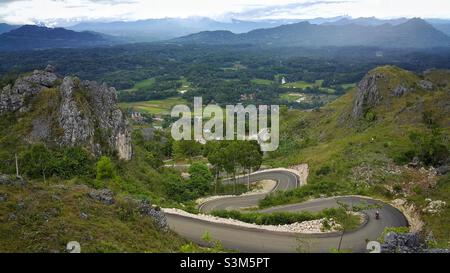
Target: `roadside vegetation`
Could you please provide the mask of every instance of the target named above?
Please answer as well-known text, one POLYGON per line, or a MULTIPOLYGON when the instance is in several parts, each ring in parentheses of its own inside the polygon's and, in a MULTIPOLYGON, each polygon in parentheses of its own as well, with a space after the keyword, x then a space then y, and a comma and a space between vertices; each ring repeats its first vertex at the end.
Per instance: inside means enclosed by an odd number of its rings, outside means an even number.
POLYGON ((261 225, 286 225, 308 221, 322 219, 333 220, 340 225, 347 231, 355 229, 360 226, 360 217, 356 215, 347 213, 349 212, 343 208, 330 208, 317 213, 305 212, 282 212, 266 213, 250 212, 228 211, 224 210, 214 211, 211 214, 218 217, 235 219, 243 222, 261 225))

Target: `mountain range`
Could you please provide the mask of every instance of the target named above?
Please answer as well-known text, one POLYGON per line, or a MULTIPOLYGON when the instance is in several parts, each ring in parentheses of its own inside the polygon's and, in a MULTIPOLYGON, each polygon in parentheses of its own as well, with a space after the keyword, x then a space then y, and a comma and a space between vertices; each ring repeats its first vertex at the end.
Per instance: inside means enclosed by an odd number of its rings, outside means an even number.
POLYGON ((0 24, 0 51, 34 50, 54 48, 78 48, 115 45, 121 43, 132 43, 144 41, 167 41, 175 43, 194 44, 209 44, 220 45, 246 44, 270 47, 295 47, 360 46, 402 48, 419 48, 448 47, 450 43, 450 37, 444 33, 450 33, 450 21, 437 19, 426 21, 418 18, 410 19, 403 18, 390 20, 383 20, 375 18, 361 18, 353 19, 346 17, 318 18, 309 21, 299 20, 268 20, 256 22, 233 20, 227 23, 215 21, 207 18, 169 19, 156 19, 131 22, 99 23, 81 23, 69 29, 61 28, 50 28, 32 25, 18 26, 0 24))
POLYGON ((415 48, 448 47, 450 44, 450 37, 435 28, 427 22, 419 18, 415 18, 402 23, 394 25, 390 24, 374 25, 341 24, 331 25, 327 24, 317 25, 307 22, 303 22, 280 26, 274 28, 253 30, 247 33, 235 34, 229 31, 214 31, 202 32, 171 40, 177 43, 226 44, 249 44, 263 46, 283 47, 290 46, 312 47, 341 46, 367 46, 397 48, 415 48))
MULTIPOLYGON (((218 21, 208 18, 168 18, 143 20, 128 22, 119 21, 113 22, 83 22, 67 28, 76 31, 92 31, 99 32, 118 37, 126 37, 132 41, 143 42, 165 40, 196 33, 204 31, 209 31, 224 30, 239 34, 262 28, 272 28, 284 25, 305 22, 317 25, 348 25, 377 26, 386 24, 397 25, 407 22, 409 18, 385 19, 380 19, 373 17, 352 18, 347 16, 340 16, 329 18, 297 19, 281 19, 250 21, 233 19, 225 22, 218 21)), ((435 27, 450 36, 450 20, 440 19, 428 19, 427 21, 435 27)))
POLYGON ((236 20, 232 20, 229 22, 221 22, 206 18, 164 18, 162 19, 152 19, 127 22, 118 21, 105 23, 103 22, 85 22, 67 28, 76 31, 92 31, 99 32, 118 37, 126 37, 136 42, 147 42, 165 40, 187 35, 207 30, 211 31, 216 30, 227 30, 236 33, 243 33, 260 28, 268 28, 275 27, 280 25, 295 22, 291 20, 285 21, 264 21, 256 22, 236 20))
POLYGON ((21 27, 19 26, 11 25, 3 23, 0 23, 0 34, 7 32, 8 32, 15 29, 21 27))
POLYGON ((2 33, 0 36, 0 51, 32 50, 54 48, 75 48, 99 46, 111 45, 115 43, 114 39, 110 38, 103 34, 91 32, 77 32, 61 28, 53 28, 41 27, 33 25, 26 25, 14 29, 8 32, 2 33))

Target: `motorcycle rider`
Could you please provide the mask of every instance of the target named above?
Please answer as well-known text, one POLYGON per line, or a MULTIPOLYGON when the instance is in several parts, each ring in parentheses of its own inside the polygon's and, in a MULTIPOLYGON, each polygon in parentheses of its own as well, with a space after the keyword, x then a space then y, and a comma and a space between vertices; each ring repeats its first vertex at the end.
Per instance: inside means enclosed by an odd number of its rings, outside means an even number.
POLYGON ((376 219, 378 220, 380 218, 380 214, 379 211, 376 211, 375 216, 376 219))

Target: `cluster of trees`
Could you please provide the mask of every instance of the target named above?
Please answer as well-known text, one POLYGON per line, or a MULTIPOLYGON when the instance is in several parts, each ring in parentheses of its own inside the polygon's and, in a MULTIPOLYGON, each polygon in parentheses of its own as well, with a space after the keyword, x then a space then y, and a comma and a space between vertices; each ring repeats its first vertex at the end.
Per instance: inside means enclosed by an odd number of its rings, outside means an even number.
MULTIPOLYGON (((224 171, 229 175, 231 175, 234 182, 234 193, 236 190, 236 176, 239 172, 241 170, 247 173, 249 178, 250 173, 259 169, 262 162, 262 153, 259 144, 255 141, 211 141, 206 144, 204 150, 204 155, 208 160, 212 167, 215 179, 216 192, 220 173, 224 171)), ((249 179, 248 181, 248 187, 250 187, 249 179)))
POLYGON ((180 202, 184 202, 197 199, 197 198, 210 194, 213 180, 213 176, 209 168, 206 164, 197 162, 192 164, 189 168, 188 172, 189 174, 189 179, 185 180, 178 175, 171 173, 165 174, 164 181, 165 194, 173 200, 180 202))
POLYGON ((95 171, 93 167, 95 161, 87 151, 79 147, 70 147, 50 149, 42 144, 35 144, 28 148, 19 155, 19 172, 33 178, 42 178, 45 180, 49 177, 54 176, 66 179, 69 179, 78 176, 92 176, 95 171))
POLYGON ((188 170, 190 177, 187 183, 182 183, 182 181, 169 181, 167 194, 173 196, 177 196, 176 200, 191 200, 210 193, 217 193, 221 174, 225 173, 233 179, 233 191, 236 192, 236 176, 243 172, 249 174, 259 169, 261 165, 263 155, 257 142, 255 141, 211 141, 203 145, 195 141, 176 141, 174 145, 175 158, 190 158, 198 156, 204 156, 208 160, 210 167, 203 163, 193 163, 188 170))
POLYGON ((427 132, 412 132, 409 136, 414 148, 408 151, 405 155, 408 160, 413 160, 415 156, 423 163, 428 166, 433 166, 438 167, 444 164, 448 163, 450 156, 450 151, 448 141, 446 144, 446 139, 439 128, 434 128, 427 132))
POLYGON ((164 165, 163 160, 165 158, 172 157, 173 151, 175 145, 171 137, 168 132, 156 130, 149 128, 142 130, 135 130, 133 133, 133 140, 136 145, 136 148, 141 149, 144 156, 144 160, 149 163, 152 168, 159 169, 164 165))

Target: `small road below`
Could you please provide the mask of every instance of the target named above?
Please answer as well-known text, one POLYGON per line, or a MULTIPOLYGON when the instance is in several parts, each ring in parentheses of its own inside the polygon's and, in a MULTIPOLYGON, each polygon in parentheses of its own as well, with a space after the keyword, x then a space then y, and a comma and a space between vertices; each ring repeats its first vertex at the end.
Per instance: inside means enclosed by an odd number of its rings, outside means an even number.
MULTIPOLYGON (((260 253, 269 252, 287 253, 300 251, 322 253, 338 247, 342 233, 316 234, 292 234, 234 226, 221 223, 215 223, 176 214, 166 214, 170 228, 183 237, 199 244, 205 244, 202 240, 203 235, 208 232, 214 240, 221 241, 224 247, 242 252, 260 253)), ((367 241, 377 240, 386 227, 399 227, 408 225, 406 218, 400 211, 388 204, 370 198, 351 196, 317 199, 297 204, 269 208, 259 211, 267 213, 288 211, 293 213, 302 211, 317 212, 327 208, 339 207, 339 203, 345 203, 352 207, 360 204, 372 207, 361 211, 366 215, 367 221, 359 229, 345 233, 342 240, 341 249, 357 252, 366 252, 367 241), (378 210, 382 218, 376 221, 374 213, 378 210)), ((202 204, 199 208, 202 213, 206 213, 216 210, 236 210, 244 208, 257 206, 260 200, 269 193, 261 194, 226 197, 212 200, 202 204)), ((296 174, 287 170, 268 170, 250 175, 250 183, 266 180, 273 180, 277 182, 272 192, 292 190, 301 184, 296 174)), ((236 182, 241 184, 248 183, 247 177, 239 177, 236 182)), ((234 183, 230 179, 223 183, 234 183)))

